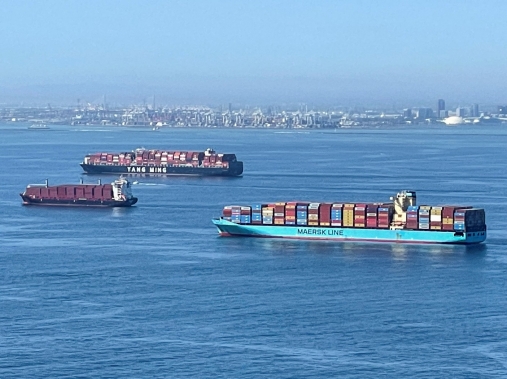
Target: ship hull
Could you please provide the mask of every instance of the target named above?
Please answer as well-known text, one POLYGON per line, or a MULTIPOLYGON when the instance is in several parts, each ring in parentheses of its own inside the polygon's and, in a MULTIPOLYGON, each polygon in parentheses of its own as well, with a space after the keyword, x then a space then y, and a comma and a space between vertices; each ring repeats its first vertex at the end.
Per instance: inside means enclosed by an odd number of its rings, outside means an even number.
POLYGON ((317 227, 296 225, 292 226, 282 225, 276 225, 238 224, 222 219, 213 219, 212 221, 222 236, 233 236, 300 239, 311 240, 354 241, 373 242, 402 243, 437 244, 475 244, 483 242, 486 238, 487 233, 486 230, 475 232, 467 232, 419 230, 399 230, 364 228, 317 227))
POLYGON ((21 195, 23 201, 23 205, 55 206, 61 206, 84 207, 129 207, 137 203, 137 198, 126 199, 125 201, 107 200, 75 199, 57 199, 35 198, 31 198, 27 196, 21 195))
POLYGON ((242 162, 230 163, 230 167, 226 168, 210 167, 167 166, 145 165, 133 165, 129 166, 125 165, 97 165, 81 163, 81 166, 86 173, 91 174, 105 174, 128 175, 148 175, 171 176, 240 176, 243 172, 243 166, 242 162))

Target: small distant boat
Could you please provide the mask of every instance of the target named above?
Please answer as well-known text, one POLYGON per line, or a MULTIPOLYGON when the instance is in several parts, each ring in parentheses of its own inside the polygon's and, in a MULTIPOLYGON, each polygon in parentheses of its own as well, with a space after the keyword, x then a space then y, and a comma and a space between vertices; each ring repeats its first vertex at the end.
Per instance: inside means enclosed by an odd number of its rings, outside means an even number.
POLYGON ((32 124, 32 125, 28 127, 28 129, 33 130, 46 130, 50 129, 46 124, 42 123, 38 124, 32 124))

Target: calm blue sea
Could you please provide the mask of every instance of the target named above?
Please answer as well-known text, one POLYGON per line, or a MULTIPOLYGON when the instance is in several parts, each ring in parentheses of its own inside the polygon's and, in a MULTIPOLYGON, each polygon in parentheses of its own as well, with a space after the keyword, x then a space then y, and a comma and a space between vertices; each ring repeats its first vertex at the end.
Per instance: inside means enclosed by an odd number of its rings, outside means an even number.
MULTIPOLYGON (((426 126, 385 129, 346 129, 334 131, 236 130, 214 129, 163 129, 159 131, 113 127, 52 126, 50 130, 27 130, 28 125, 0 124, 0 378, 507 378, 507 127, 426 126), (489 236, 485 244, 473 247, 320 242, 219 237, 209 219, 219 216, 224 205, 297 200, 366 202, 385 201, 402 189, 416 190, 419 204, 468 204, 486 208, 489 236), (138 177, 134 190, 140 201, 131 209, 77 209, 22 206, 19 195, 28 183, 53 183, 95 182, 99 177, 84 175, 79 165, 85 153, 130 150, 139 147, 196 150, 212 147, 221 152, 233 152, 246 164, 242 178, 176 178, 138 177)), ((101 175, 103 181, 115 178, 101 175)))

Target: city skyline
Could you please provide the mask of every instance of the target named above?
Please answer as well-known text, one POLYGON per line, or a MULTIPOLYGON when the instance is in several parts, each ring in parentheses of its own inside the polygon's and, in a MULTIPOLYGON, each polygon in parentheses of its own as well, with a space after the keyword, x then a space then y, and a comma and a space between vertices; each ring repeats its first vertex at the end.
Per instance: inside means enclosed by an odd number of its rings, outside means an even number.
POLYGON ((507 80, 503 74, 506 55, 503 38, 507 29, 502 19, 507 7, 504 1, 489 0, 479 3, 452 0, 445 2, 430 0, 421 5, 393 0, 378 2, 368 0, 339 2, 325 1, 310 3, 306 1, 250 2, 228 0, 153 2, 123 1, 102 2, 91 0, 85 4, 60 0, 51 0, 44 2, 22 1, 3 4, 4 19, 0 27, 0 41, 4 49, 0 62, 0 102, 62 102, 71 98, 94 99, 104 94, 117 103, 132 103, 152 94, 165 103, 229 103, 308 102, 334 104, 351 104, 422 103, 428 99, 444 98, 457 103, 505 103, 507 80))
POLYGON ((307 103, 291 107, 276 105, 272 106, 236 107, 231 103, 217 107, 201 106, 156 106, 154 98, 153 104, 133 105, 118 107, 108 105, 104 96, 104 103, 96 105, 79 103, 75 106, 53 107, 49 104, 43 107, 0 107, 0 123, 32 123, 34 128, 42 125, 46 128, 47 124, 60 125, 96 125, 149 127, 157 130, 162 127, 222 127, 245 128, 309 128, 368 127, 412 125, 443 123, 447 125, 470 124, 478 125, 487 124, 504 124, 507 120, 507 105, 497 105, 495 109, 486 109, 475 103, 468 106, 446 107, 445 99, 438 99, 436 109, 429 107, 411 107, 401 110, 382 110, 371 108, 324 108, 308 107, 307 103))

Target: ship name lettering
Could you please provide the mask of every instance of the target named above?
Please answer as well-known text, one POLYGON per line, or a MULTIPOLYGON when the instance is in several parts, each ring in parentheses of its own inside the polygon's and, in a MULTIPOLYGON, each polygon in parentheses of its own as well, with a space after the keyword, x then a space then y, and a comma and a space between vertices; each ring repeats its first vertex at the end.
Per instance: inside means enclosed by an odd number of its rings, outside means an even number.
POLYGON ((142 173, 146 172, 146 168, 145 167, 133 166, 127 166, 127 169, 129 173, 142 173))
POLYGON ((325 229, 305 228, 299 228, 298 227, 297 234, 304 235, 310 235, 331 236, 343 236, 343 230, 339 229, 335 230, 331 229, 327 230, 325 229))
POLYGON ((167 171, 168 170, 164 167, 150 167, 149 170, 150 173, 166 173, 167 171))

